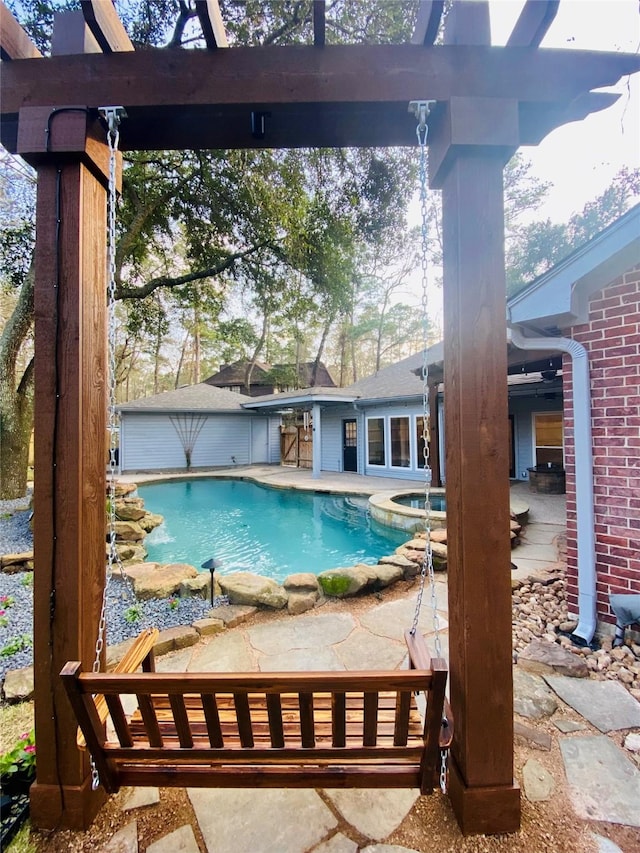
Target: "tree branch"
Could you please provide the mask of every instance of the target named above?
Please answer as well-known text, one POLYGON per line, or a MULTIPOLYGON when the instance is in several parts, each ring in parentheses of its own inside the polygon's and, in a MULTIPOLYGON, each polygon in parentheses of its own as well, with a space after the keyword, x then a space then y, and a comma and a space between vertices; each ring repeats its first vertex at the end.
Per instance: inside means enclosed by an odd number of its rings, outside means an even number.
POLYGON ((175 277, 171 276, 160 276, 150 280, 144 285, 140 287, 127 287, 120 285, 116 290, 116 299, 142 299, 149 295, 159 288, 164 287, 171 288, 208 278, 213 277, 231 268, 237 262, 265 248, 268 244, 259 244, 244 251, 231 254, 225 260, 214 266, 175 277))

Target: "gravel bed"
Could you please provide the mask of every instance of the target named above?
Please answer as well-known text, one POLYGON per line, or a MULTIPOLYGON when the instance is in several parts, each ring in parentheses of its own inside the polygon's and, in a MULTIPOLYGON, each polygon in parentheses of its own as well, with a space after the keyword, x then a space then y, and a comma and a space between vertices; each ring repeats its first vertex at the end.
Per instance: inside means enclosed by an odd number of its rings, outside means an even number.
MULTIPOLYGON (((136 601, 131 599, 122 581, 115 576, 109 586, 106 606, 107 644, 112 645, 137 635, 146 627, 153 626, 161 630, 182 625, 188 625, 199 619, 206 617, 212 608, 209 600, 194 598, 153 599, 142 601, 136 601)), ((0 628, 0 679, 4 678, 7 671, 33 665, 33 651, 32 647, 33 627, 32 619, 33 603, 32 573, 0 574, 0 596, 7 596, 14 601, 10 606, 0 603, 0 609, 4 614, 7 624, 0 628), (24 638, 25 646, 10 654, 2 654, 8 644, 13 643, 18 638, 24 638)), ((225 596, 216 596, 214 600, 214 608, 229 602, 225 596)))
MULTIPOLYGON (((21 508, 19 511, 4 509, 0 506, 0 554, 19 553, 33 550, 33 536, 29 524, 32 511, 21 508), (11 511, 14 514, 8 515, 11 511)), ((16 502, 1 501, 2 505, 16 502)))

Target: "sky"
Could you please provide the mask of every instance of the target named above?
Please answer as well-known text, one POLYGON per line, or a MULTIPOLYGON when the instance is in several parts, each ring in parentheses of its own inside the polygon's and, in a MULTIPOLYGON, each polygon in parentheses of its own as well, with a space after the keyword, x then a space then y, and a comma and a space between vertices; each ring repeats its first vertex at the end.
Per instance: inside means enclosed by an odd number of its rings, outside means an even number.
MULTIPOLYGON (((613 107, 557 129, 547 136, 538 147, 525 147, 520 150, 533 164, 533 173, 541 179, 555 184, 547 202, 536 218, 548 217, 555 221, 566 221, 572 213, 604 191, 613 176, 625 165, 632 167, 640 167, 640 72, 607 91, 620 92, 622 96, 613 107)), ((609 50, 636 53, 640 48, 640 12, 638 0, 561 0, 558 12, 541 46, 551 48, 609 50)), ((490 4, 492 21, 492 42, 504 45, 522 6, 522 0, 493 0, 490 4)))

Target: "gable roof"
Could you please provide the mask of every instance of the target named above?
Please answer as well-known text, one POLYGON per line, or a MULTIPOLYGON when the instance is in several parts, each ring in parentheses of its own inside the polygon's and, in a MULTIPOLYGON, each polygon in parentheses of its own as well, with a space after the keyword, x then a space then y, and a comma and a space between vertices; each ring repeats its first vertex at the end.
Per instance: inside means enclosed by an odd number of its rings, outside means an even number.
POLYGON ((121 412, 141 412, 145 411, 164 412, 230 412, 243 413, 242 403, 251 398, 246 395, 212 386, 205 383, 200 383, 132 401, 116 407, 121 412))
MULTIPOLYGON (((205 385, 243 385, 245 381, 246 371, 249 362, 246 360, 239 360, 234 363, 222 366, 220 370, 203 381, 205 385)), ((264 384, 266 376, 271 367, 269 364, 257 361, 252 372, 252 384, 264 384)))
POLYGON ((589 297, 640 262, 640 203, 608 226, 522 290, 507 301, 508 320, 511 325, 533 323, 548 329, 561 328, 585 322, 587 317, 589 297))

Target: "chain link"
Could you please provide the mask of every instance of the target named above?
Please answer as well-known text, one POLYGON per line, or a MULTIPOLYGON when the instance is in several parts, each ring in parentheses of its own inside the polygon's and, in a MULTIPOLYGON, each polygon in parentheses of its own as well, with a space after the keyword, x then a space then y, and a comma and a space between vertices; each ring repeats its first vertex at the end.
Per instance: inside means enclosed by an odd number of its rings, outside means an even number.
MULTIPOLYGON (((419 121, 416 130, 420 154, 419 167, 421 221, 421 270, 422 292, 421 304, 423 356, 422 371, 423 433, 422 431, 424 472, 425 552, 421 566, 420 581, 414 617, 410 633, 416 635, 427 575, 429 580, 435 652, 437 657, 442 657, 442 651, 440 635, 440 622, 437 606, 436 588, 431 537, 431 508, 430 493, 432 482, 432 473, 430 465, 429 429, 430 417, 428 374, 429 317, 428 290, 428 210, 427 187, 428 183, 427 154, 428 127, 426 121, 428 113, 428 104, 423 103, 416 105, 416 115, 419 121)), ((444 795, 447 791, 447 750, 440 750, 440 761, 439 786, 444 795)))

